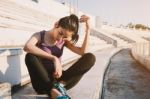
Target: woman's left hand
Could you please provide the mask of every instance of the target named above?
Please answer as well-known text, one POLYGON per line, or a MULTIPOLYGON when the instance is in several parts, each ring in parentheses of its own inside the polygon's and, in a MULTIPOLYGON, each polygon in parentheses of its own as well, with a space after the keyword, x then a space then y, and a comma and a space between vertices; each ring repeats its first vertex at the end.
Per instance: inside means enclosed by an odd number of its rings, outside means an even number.
POLYGON ((58 58, 56 57, 55 56, 53 60, 55 68, 54 77, 56 78, 60 78, 62 74, 62 67, 58 58))

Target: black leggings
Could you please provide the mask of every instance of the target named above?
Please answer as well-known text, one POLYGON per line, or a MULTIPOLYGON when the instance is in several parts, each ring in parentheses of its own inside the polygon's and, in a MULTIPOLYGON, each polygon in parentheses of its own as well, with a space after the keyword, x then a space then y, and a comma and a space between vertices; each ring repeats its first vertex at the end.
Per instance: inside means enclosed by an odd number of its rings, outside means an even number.
MULTIPOLYGON (((38 94, 50 94, 51 88, 52 90, 53 84, 54 79, 52 75, 53 74, 49 74, 46 69, 40 61, 39 57, 36 56, 30 53, 27 53, 25 58, 25 62, 28 69, 31 80, 32 85, 35 90, 38 94)), ((87 53, 85 54, 76 62, 68 69, 67 70, 62 72, 62 76, 57 80, 60 81, 64 81, 66 84, 65 88, 67 89, 67 90, 71 88, 78 83, 78 82, 82 77, 84 73, 85 73, 94 65, 95 61, 95 56, 91 53, 87 53)))

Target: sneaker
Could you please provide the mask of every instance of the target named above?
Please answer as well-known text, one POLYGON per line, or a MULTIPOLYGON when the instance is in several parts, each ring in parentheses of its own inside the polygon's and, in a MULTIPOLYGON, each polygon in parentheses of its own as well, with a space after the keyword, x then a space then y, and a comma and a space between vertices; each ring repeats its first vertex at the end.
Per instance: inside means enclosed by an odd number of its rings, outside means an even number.
POLYGON ((63 95, 67 95, 66 90, 60 83, 54 83, 54 88, 55 88, 63 95))
POLYGON ((64 87, 62 87, 64 86, 59 83, 54 83, 54 88, 55 88, 64 96, 58 96, 58 98, 56 99, 72 99, 67 95, 66 90, 64 87))
POLYGON ((61 96, 57 96, 56 99, 71 99, 69 96, 65 95, 61 96))

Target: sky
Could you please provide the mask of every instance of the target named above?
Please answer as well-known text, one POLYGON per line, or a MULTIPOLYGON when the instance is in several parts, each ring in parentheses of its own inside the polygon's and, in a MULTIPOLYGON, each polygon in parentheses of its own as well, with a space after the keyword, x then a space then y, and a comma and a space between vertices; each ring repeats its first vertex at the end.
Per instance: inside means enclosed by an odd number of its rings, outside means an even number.
MULTIPOLYGON (((86 13, 92 14, 93 15, 100 16, 101 20, 104 21, 108 22, 110 24, 115 25, 119 25, 121 24, 126 25, 131 22, 131 23, 136 24, 142 24, 150 26, 150 11, 149 13, 150 7, 150 0, 78 0, 78 8, 82 11, 86 13)), ((59 0, 57 1, 69 3, 71 2, 72 5, 77 5, 77 0, 63 0, 59 0)))

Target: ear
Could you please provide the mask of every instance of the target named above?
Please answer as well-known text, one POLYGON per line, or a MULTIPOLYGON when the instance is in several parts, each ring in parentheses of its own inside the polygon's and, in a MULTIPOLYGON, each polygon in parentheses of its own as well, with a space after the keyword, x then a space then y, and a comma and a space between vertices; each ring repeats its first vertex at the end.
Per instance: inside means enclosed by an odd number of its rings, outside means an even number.
POLYGON ((56 28, 60 27, 58 26, 58 22, 59 21, 55 22, 54 27, 56 28))

